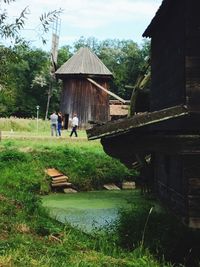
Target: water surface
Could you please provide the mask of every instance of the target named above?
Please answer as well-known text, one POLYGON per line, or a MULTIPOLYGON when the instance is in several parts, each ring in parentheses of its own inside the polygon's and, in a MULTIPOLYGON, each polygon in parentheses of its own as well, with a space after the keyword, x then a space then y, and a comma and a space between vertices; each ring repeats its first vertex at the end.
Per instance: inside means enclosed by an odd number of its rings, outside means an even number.
POLYGON ((111 224, 117 219, 119 209, 125 207, 129 204, 131 199, 133 195, 133 191, 97 191, 93 192, 84 192, 73 194, 53 194, 43 197, 43 205, 49 209, 51 216, 55 218, 59 221, 65 223, 69 223, 73 226, 77 227, 82 230, 88 232, 93 230, 93 229, 105 227, 106 225, 111 224))

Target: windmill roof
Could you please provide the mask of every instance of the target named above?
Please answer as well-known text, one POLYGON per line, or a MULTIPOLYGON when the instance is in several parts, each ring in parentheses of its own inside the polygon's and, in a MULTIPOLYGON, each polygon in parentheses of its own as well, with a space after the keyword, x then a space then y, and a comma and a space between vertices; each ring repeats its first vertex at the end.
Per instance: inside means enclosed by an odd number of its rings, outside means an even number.
POLYGON ((76 54, 75 54, 59 68, 56 72, 56 77, 60 77, 64 75, 95 75, 100 76, 100 75, 104 76, 108 76, 112 77, 113 76, 111 72, 109 70, 103 63, 90 49, 86 47, 81 47, 83 48, 80 48, 76 54))

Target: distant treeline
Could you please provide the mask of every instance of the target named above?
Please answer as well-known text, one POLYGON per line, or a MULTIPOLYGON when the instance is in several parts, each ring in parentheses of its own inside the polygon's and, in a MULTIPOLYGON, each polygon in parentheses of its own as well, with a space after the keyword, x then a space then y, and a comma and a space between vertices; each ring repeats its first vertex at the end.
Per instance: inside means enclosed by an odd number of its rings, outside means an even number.
MULTIPOLYGON (((59 110, 61 83, 51 78, 50 71, 50 53, 46 52, 41 49, 33 48, 26 43, 18 44, 11 48, 7 48, 2 45, 0 47, 0 56, 1 60, 0 69, 0 117, 14 116, 21 117, 36 117, 36 105, 40 106, 39 116, 44 118, 45 116, 49 87, 52 86, 52 94, 49 111, 55 110, 59 110)), ((82 37, 71 46, 66 45, 60 48, 58 52, 58 62, 57 69, 65 62, 81 47, 85 46, 90 47, 114 75, 114 79, 110 85, 112 91, 124 99, 130 99, 133 87, 145 63, 145 59, 149 54, 149 42, 146 41, 140 46, 132 40, 127 40, 109 39, 100 41, 93 37, 87 38, 82 37)))

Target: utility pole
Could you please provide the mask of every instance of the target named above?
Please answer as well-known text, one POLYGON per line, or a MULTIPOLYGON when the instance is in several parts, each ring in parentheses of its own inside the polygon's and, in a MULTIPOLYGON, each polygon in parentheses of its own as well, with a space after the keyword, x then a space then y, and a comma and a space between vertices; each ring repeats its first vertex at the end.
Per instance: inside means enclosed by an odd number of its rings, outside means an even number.
POLYGON ((52 92, 53 82, 55 79, 55 74, 57 63, 58 48, 60 31, 61 23, 61 19, 57 17, 55 21, 53 22, 52 31, 52 43, 51 47, 50 64, 50 82, 48 91, 47 104, 46 109, 45 120, 47 120, 48 116, 50 101, 50 100, 52 96, 52 92))
POLYGON ((37 114, 37 132, 38 134, 38 129, 39 127, 38 128, 39 124, 38 126, 39 120, 39 110, 40 106, 38 105, 36 106, 37 114))

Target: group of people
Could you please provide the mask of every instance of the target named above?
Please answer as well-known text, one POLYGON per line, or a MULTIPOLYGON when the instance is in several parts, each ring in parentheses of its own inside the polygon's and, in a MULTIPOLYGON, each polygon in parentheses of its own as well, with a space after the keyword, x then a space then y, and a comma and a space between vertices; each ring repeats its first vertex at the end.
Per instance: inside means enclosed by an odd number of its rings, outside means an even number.
MULTIPOLYGON (((63 117, 61 112, 58 112, 58 114, 54 111, 50 116, 51 132, 51 136, 57 135, 55 136, 61 136, 61 132, 63 124, 63 117)), ((73 134, 77 137, 78 137, 77 130, 79 122, 76 112, 75 114, 74 112, 73 117, 71 120, 72 129, 70 135, 71 138, 73 134)))

